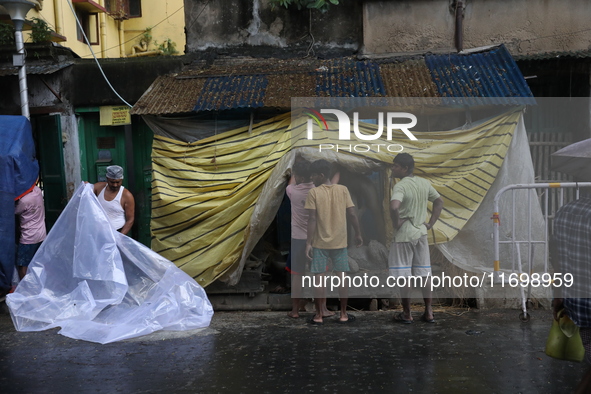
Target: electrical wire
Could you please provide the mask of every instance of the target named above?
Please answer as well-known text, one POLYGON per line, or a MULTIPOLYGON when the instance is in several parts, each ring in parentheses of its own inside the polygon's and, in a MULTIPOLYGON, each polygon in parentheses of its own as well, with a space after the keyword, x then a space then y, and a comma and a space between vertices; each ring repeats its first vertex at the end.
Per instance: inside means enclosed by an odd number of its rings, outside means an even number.
POLYGON ((134 107, 122 98, 120 94, 116 91, 105 74, 89 42, 89 40, 78 18, 71 2, 72 1, 67 1, 68 4, 76 20, 78 27, 82 33, 85 39, 85 41, 92 54, 93 57, 103 77, 111 89, 121 101, 129 107, 134 107))
POLYGON ((194 18, 186 29, 189 30, 197 20, 199 17, 207 7, 209 4, 211 0, 208 0, 207 2, 197 16, 194 18))

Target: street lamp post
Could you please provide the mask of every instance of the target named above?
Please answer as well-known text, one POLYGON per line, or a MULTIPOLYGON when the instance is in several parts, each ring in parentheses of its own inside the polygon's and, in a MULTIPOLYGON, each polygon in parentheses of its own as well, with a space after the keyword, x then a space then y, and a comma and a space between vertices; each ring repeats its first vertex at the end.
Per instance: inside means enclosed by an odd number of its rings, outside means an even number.
POLYGON ((7 10, 14 24, 15 30, 15 38, 17 53, 13 58, 13 64, 16 66, 20 66, 18 75, 19 77, 19 82, 21 105, 21 114, 29 119, 30 115, 29 111, 28 96, 28 91, 26 75, 24 42, 23 39, 22 31, 26 15, 35 4, 26 0, 0 0, 0 6, 3 6, 7 10))

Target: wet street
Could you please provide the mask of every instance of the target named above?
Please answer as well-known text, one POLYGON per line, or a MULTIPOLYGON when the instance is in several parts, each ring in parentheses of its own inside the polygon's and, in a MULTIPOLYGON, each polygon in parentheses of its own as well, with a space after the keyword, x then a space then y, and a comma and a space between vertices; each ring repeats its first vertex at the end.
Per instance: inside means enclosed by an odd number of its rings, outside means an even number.
POLYGON ((521 323, 518 310, 469 310, 436 308, 436 325, 420 322, 420 309, 414 309, 415 323, 406 325, 392 322, 394 311, 350 312, 358 317, 354 323, 342 324, 327 319, 322 327, 306 324, 307 312, 299 319, 288 318, 285 312, 217 312, 209 328, 187 332, 159 332, 131 340, 103 345, 70 339, 57 334, 58 329, 33 333, 17 333, 8 314, 0 314, 0 393, 177 393, 303 393, 307 392, 350 393, 363 392, 414 393, 571 393, 586 370, 586 364, 556 360, 544 355, 545 342, 551 323, 550 311, 533 310, 531 322, 521 323))

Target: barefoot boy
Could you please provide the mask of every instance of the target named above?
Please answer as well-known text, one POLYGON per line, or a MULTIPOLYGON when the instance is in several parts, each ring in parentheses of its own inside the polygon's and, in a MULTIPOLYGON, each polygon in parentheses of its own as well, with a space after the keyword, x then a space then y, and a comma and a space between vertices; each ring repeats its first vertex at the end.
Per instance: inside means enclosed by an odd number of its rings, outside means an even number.
MULTIPOLYGON (((340 304, 341 308, 338 322, 345 323, 352 322, 355 317, 346 313, 348 297, 347 289, 344 285, 344 273, 349 270, 347 247, 347 219, 349 219, 355 231, 355 244, 358 248, 363 244, 358 219, 348 190, 345 186, 332 183, 330 179, 330 163, 325 160, 319 160, 311 164, 311 178, 315 186, 308 194, 305 206, 309 214, 307 233, 306 254, 312 262, 310 271, 318 277, 322 283, 326 271, 328 258, 332 259, 334 270, 340 272, 342 286, 339 288, 340 304)), ((317 314, 308 322, 312 324, 323 324, 322 305, 326 302, 324 288, 318 288, 315 299, 317 314)))

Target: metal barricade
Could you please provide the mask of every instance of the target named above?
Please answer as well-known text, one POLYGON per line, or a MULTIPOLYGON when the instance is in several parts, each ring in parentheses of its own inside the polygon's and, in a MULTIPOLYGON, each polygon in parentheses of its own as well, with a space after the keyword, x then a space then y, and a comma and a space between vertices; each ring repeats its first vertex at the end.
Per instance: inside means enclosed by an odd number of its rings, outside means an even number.
POLYGON ((527 286, 519 286, 522 303, 522 312, 519 318, 523 321, 528 321, 527 302, 531 297, 532 284, 529 279, 532 275, 533 249, 534 245, 542 245, 544 252, 543 258, 544 264, 544 274, 549 272, 549 238, 550 218, 554 218, 549 211, 549 190, 554 189, 560 190, 557 207, 561 207, 564 203, 564 189, 575 188, 575 199, 579 199, 579 189, 591 187, 591 182, 568 182, 566 183, 545 183, 508 185, 497 192, 494 199, 493 227, 494 257, 494 278, 497 283, 506 280, 505 276, 501 274, 500 259, 500 244, 511 244, 512 265, 511 269, 512 273, 517 273, 517 280, 522 281, 521 274, 525 273, 528 282, 527 286), (542 239, 532 239, 532 202, 531 193, 537 189, 547 189, 542 197, 543 201, 544 235, 542 239), (519 240, 516 234, 515 190, 527 189, 527 235, 525 240, 519 240), (499 228, 501 224, 501 217, 499 211, 499 202, 503 193, 512 190, 511 211, 511 240, 499 241, 499 228), (527 271, 523 271, 521 245, 526 245, 527 255, 527 271), (527 298, 525 292, 525 287, 527 287, 527 298))

